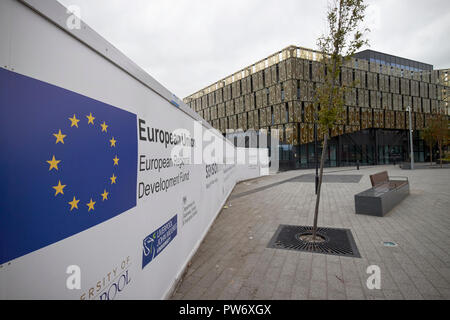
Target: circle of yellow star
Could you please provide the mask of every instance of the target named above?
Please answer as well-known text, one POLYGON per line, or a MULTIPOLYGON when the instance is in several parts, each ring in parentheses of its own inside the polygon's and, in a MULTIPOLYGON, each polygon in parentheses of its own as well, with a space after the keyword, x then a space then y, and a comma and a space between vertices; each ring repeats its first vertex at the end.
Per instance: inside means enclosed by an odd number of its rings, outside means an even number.
POLYGON ((115 147, 116 145, 117 140, 113 139, 115 138, 113 136, 111 140, 109 140, 111 144, 111 147, 115 147))
POLYGON ((88 125, 90 123, 94 125, 94 121, 92 121, 96 118, 92 116, 92 114, 91 112, 89 116, 85 116, 88 118, 88 125))
POLYGON ((71 122, 71 127, 75 126, 76 127, 78 128, 78 123, 80 120, 76 118, 75 114, 74 113, 73 118, 69 118, 69 119, 71 122))
POLYGON ((114 175, 110 178, 111 180, 111 184, 115 184, 116 182, 117 177, 113 174, 114 175))
POLYGON ((118 165, 119 158, 117 158, 117 154, 114 159, 113 157, 114 165, 118 165))
POLYGON ((109 193, 105 190, 104 189, 104 193, 101 194, 102 198, 103 198, 102 201, 107 200, 108 200, 108 195, 109 193))
POLYGON ((60 160, 56 160, 54 154, 52 160, 47 160, 46 163, 47 161, 50 165, 49 171, 53 169, 53 168, 57 170, 58 170, 58 163, 62 161, 60 160))
POLYGON ((55 195, 55 196, 59 194, 59 193, 64 194, 63 190, 66 185, 62 185, 60 181, 59 179, 58 184, 57 186, 54 186, 52 187, 56 190, 55 195))
POLYGON ((64 144, 64 140, 63 140, 66 136, 67 135, 63 135, 61 132, 61 130, 58 130, 60 131, 56 134, 52 134, 56 137, 56 145, 59 141, 60 142, 64 144))
POLYGON ((76 200, 75 196, 74 196, 72 201, 71 202, 67 202, 71 205, 70 211, 71 211, 75 208, 76 209, 78 209, 78 202, 81 200, 76 200))
POLYGON ((96 202, 93 201, 92 198, 91 198, 89 203, 85 204, 89 207, 88 212, 92 210, 94 210, 94 206, 96 202))
POLYGON ((101 123, 102 131, 103 132, 107 132, 107 130, 108 124, 107 126, 105 122, 104 121, 102 125, 101 123))

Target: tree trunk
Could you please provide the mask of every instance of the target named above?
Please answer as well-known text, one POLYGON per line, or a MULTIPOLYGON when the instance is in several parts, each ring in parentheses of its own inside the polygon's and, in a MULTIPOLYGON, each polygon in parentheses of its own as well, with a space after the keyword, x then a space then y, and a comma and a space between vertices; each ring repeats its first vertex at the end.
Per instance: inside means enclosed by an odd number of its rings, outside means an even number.
POLYGON ((325 133, 324 138, 323 148, 321 158, 320 166, 319 181, 318 185, 316 201, 314 218, 313 231, 313 241, 315 241, 316 237, 317 229, 318 217, 319 205, 320 201, 321 187, 323 175, 323 170, 326 152, 327 151, 327 147, 328 133, 325 133))
MULTIPOLYGON (((326 131, 324 135, 324 141, 322 153, 321 158, 319 178, 319 184, 318 182, 316 201, 314 218, 313 229, 313 237, 312 241, 315 241, 317 231, 318 215, 320 199, 321 187, 323 175, 323 171, 325 156, 327 149, 327 143, 329 131, 329 128, 326 128, 326 131)), ((337 61, 336 59, 339 55, 340 51, 339 42, 335 41, 333 45, 334 45, 333 57, 333 65, 331 77, 331 89, 329 97, 329 102, 328 107, 331 108, 333 104, 333 94, 337 79, 336 80, 337 61)), ((341 29, 342 23, 342 0, 340 0, 338 18, 338 26, 337 30, 340 32, 343 30, 341 29)))

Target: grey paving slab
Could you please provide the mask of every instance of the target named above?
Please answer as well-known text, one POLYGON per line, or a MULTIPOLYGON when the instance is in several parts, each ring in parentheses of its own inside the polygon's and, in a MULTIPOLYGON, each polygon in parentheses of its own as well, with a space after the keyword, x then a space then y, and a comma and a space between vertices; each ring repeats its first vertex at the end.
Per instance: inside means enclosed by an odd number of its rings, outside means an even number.
MULTIPOLYGON (((349 174, 345 175, 331 174, 325 174, 322 179, 323 179, 323 183, 359 183, 363 175, 351 175, 349 174)), ((314 183, 315 181, 315 174, 306 174, 298 177, 290 181, 295 182, 307 182, 314 183)))
POLYGON ((383 293, 386 298, 386 299, 393 300, 404 300, 404 298, 401 292, 402 291, 397 290, 385 289, 383 289, 383 293))
POLYGON ((344 288, 346 289, 346 293, 347 299, 352 300, 362 300, 366 299, 366 297, 364 293, 363 288, 359 286, 354 286, 348 285, 344 288))
POLYGON ((315 280, 311 280, 309 291, 309 295, 308 298, 311 299, 316 300, 320 300, 327 299, 327 282, 325 281, 315 280))
POLYGON ((319 226, 350 229, 361 256, 356 258, 266 248, 280 224, 293 225, 311 225, 313 221, 315 201, 314 186, 310 181, 314 170, 301 170, 285 172, 252 180, 238 184, 227 201, 228 209, 223 209, 212 226, 186 271, 183 279, 171 299, 340 299, 450 299, 450 168, 438 169, 402 170, 394 166, 363 167, 358 171, 353 168, 325 169, 327 182, 323 184, 320 207, 319 226), (407 176, 410 183, 410 195, 384 217, 357 216, 354 211, 354 195, 371 187, 368 175, 385 170, 392 176, 407 176), (369 275, 366 271, 370 265, 378 265, 381 271, 381 289, 369 290, 365 284, 369 275), (394 241, 397 247, 384 247, 383 241, 394 241))

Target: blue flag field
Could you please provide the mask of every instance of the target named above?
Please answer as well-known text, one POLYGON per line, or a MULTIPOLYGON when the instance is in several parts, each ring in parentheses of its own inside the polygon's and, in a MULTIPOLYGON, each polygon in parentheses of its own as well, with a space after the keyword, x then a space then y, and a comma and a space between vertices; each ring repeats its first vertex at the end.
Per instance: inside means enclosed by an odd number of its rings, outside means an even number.
POLYGON ((41 81, 0 68, 0 200, 0 264, 4 263, 76 234, 110 219, 136 206, 137 164, 137 122, 135 114, 41 81))

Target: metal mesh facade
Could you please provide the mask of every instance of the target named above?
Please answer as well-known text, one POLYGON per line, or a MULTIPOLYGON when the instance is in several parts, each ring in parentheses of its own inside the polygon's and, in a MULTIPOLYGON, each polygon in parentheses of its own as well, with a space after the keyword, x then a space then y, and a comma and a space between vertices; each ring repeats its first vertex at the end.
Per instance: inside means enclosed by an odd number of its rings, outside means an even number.
MULTIPOLYGON (((316 51, 299 47, 290 46, 199 91, 185 98, 184 102, 197 112, 214 127, 224 133, 228 130, 244 129, 278 129, 280 139, 284 144, 301 145, 314 141, 313 119, 314 109, 313 102, 315 89, 324 79, 324 67, 321 54, 316 51)), ((445 90, 442 71, 436 70, 415 71, 408 69, 402 69, 383 63, 375 63, 363 58, 353 58, 342 68, 340 80, 342 86, 350 87, 345 96, 345 106, 342 118, 331 131, 332 137, 372 128, 377 129, 394 129, 403 130, 408 128, 407 107, 411 105, 413 112, 412 117, 413 129, 418 130, 422 129, 433 114, 446 110, 443 94, 445 90)), ((318 132, 319 138, 322 133, 319 127, 318 132)))
POLYGON ((442 89, 442 98, 444 102, 444 105, 447 111, 447 115, 450 116, 450 111, 448 107, 448 103, 450 102, 450 69, 441 69, 443 70, 439 70, 440 77, 441 77, 440 81, 443 85, 441 91, 442 89))

